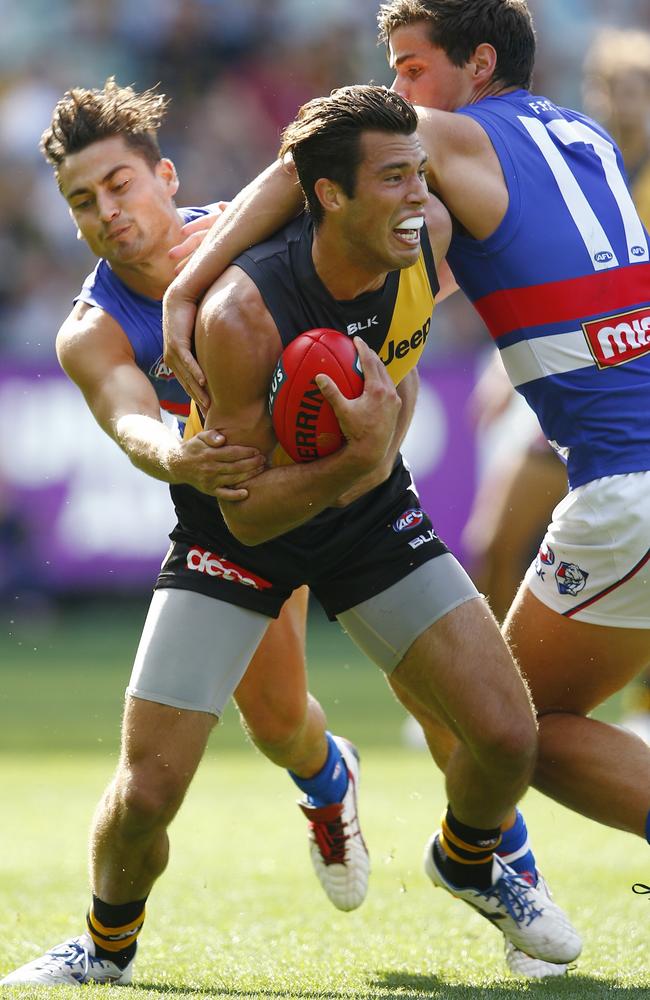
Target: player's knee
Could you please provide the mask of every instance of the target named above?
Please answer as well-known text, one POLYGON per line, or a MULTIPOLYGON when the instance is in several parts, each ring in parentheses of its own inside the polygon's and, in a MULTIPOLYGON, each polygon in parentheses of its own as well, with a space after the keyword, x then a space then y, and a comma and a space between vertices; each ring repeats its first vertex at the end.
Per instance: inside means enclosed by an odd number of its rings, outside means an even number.
POLYGON ((521 777, 530 776, 535 766, 537 754, 537 732, 534 718, 531 713, 522 713, 517 717, 511 717, 501 720, 496 720, 492 726, 483 729, 476 747, 477 755, 487 764, 502 773, 521 777))
POLYGON ((247 719, 242 716, 242 722, 251 740, 266 756, 275 761, 281 760, 302 737, 305 727, 305 715, 304 711, 284 712, 252 719, 247 719))
POLYGON ((186 781, 172 771, 161 765, 155 765, 131 768, 121 773, 115 783, 112 797, 114 809, 127 829, 143 831, 165 826, 171 821, 181 804, 186 790, 186 781))
POLYGON ((277 702, 264 699, 252 708, 240 706, 240 712, 242 723, 252 741, 268 756, 281 755, 302 739, 307 727, 310 714, 314 710, 312 703, 317 704, 309 695, 306 701, 301 695, 293 698, 289 697, 277 702))

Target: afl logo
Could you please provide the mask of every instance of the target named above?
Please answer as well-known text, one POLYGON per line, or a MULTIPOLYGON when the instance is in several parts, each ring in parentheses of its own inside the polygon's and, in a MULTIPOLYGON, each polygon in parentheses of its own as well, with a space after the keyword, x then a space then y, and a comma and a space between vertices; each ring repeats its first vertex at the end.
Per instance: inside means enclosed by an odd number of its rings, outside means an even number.
POLYGON ((405 531, 414 529, 420 526, 423 521, 425 516, 424 511, 418 508, 409 508, 402 513, 395 521, 392 526, 394 531, 398 533, 405 531))
POLYGON ((601 251, 594 254, 594 259, 596 263, 607 263, 613 259, 613 254, 609 251, 601 251))
POLYGON ((644 256, 646 252, 645 248, 638 246, 631 247, 631 254, 636 257, 644 256))
POLYGON ((172 369, 164 363, 162 354, 152 365, 149 371, 150 378, 167 381, 175 380, 175 374, 172 369))

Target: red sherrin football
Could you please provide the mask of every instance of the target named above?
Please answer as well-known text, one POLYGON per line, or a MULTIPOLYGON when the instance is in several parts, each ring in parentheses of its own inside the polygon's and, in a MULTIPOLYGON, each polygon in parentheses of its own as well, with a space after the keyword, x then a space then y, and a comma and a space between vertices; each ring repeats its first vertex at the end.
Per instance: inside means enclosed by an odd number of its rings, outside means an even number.
POLYGON ((357 398, 363 391, 363 379, 357 351, 351 338, 337 331, 329 329, 314 329, 299 335, 284 350, 274 371, 269 394, 269 406, 275 434, 281 446, 295 462, 309 462, 333 453, 343 445, 344 439, 338 422, 330 405, 324 399, 315 381, 315 375, 322 373, 327 374, 336 384, 347 399, 357 398))

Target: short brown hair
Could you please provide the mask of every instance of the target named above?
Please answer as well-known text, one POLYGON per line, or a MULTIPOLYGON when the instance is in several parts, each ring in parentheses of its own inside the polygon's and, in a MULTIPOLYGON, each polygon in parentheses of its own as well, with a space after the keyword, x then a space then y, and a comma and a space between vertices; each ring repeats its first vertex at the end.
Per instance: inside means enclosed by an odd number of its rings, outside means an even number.
POLYGON ((444 51, 451 62, 457 66, 464 66, 480 43, 490 43, 497 53, 496 77, 504 86, 530 87, 535 55, 535 36, 532 18, 526 0, 388 0, 380 6, 378 17, 380 40, 388 44, 392 32, 398 28, 420 22, 427 26, 431 43, 444 51))
POLYGON ((130 86, 122 87, 110 76, 102 89, 75 88, 67 91, 55 106, 50 124, 41 137, 40 148, 45 158, 57 171, 66 156, 84 149, 96 141, 116 136, 122 137, 128 146, 138 151, 152 168, 160 161, 161 155, 157 134, 166 112, 168 100, 154 88, 138 93, 130 86))
POLYGON ((397 94, 382 86, 368 85, 355 85, 334 90, 330 96, 314 99, 301 107, 294 121, 284 129, 279 156, 292 155, 307 204, 316 225, 320 223, 325 215, 315 192, 315 184, 318 179, 325 177, 339 184, 348 198, 354 197, 357 171, 361 158, 361 135, 365 130, 410 135, 417 131, 418 119, 412 105, 397 94))

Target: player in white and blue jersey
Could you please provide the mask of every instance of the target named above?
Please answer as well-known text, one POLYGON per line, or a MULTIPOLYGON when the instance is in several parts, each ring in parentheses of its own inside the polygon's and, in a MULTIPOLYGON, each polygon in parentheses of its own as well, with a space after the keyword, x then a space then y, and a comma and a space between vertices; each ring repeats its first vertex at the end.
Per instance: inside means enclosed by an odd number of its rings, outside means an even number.
POLYGON ((538 785, 585 815, 647 837, 650 808, 650 753, 627 734, 589 719, 586 714, 643 668, 650 657, 650 527, 646 515, 650 486, 650 426, 645 418, 650 400, 650 278, 648 238, 628 191, 621 155, 609 135, 594 121, 529 92, 535 42, 529 13, 523 0, 428 0, 417 5, 423 16, 414 22, 412 5, 396 0, 382 7, 381 24, 397 76, 395 88, 417 101, 423 72, 431 73, 435 105, 458 112, 422 111, 421 133, 430 156, 430 179, 458 221, 448 257, 454 276, 487 323, 511 380, 535 411, 546 435, 566 459, 571 491, 559 507, 507 619, 505 629, 528 678, 540 717, 541 742, 538 785), (617 767, 602 771, 601 760, 617 760, 617 767))

